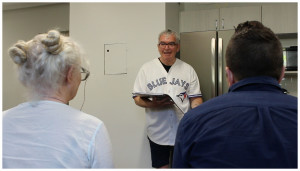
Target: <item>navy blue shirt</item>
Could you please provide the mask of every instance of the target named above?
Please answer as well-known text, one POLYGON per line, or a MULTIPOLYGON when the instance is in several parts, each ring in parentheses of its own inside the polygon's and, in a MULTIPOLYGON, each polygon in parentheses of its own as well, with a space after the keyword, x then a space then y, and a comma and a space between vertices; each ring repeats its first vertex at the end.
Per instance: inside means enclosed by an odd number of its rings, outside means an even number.
POLYGON ((297 98, 283 93, 280 86, 276 80, 270 77, 252 77, 240 81, 231 86, 228 93, 210 100, 197 107, 185 114, 179 125, 175 145, 173 163, 173 168, 297 168, 297 98))

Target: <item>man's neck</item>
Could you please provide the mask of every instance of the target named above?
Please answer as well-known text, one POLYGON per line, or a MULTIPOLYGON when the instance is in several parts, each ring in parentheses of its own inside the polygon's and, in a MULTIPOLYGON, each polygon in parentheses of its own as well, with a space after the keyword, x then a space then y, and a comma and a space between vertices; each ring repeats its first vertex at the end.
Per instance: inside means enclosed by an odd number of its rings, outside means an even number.
POLYGON ((172 58, 168 60, 169 59, 165 59, 161 57, 159 59, 164 65, 171 66, 175 63, 176 59, 177 58, 172 58))

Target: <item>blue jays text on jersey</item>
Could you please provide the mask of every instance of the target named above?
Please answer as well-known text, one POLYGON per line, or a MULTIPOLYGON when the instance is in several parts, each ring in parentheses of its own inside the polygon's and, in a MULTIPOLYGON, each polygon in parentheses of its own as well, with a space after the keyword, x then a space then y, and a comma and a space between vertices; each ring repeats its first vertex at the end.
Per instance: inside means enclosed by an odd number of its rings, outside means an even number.
MULTIPOLYGON (((151 92, 154 88, 161 86, 162 85, 168 84, 167 80, 166 82, 166 77, 161 77, 163 78, 156 79, 155 81, 151 81, 151 82, 147 84, 147 86, 151 92)), ((168 83, 171 85, 177 85, 183 87, 184 87, 185 90, 187 90, 189 86, 189 85, 190 84, 185 81, 181 79, 172 78, 171 82, 168 83)))

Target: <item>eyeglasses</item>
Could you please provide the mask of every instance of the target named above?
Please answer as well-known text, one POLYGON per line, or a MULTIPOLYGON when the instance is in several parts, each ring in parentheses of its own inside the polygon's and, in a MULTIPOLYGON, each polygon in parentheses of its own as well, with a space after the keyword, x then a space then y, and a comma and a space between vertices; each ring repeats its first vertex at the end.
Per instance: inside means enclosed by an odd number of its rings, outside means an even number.
POLYGON ((175 42, 171 42, 167 43, 163 42, 161 42, 157 45, 159 45, 159 47, 164 48, 167 46, 171 47, 169 48, 173 48, 178 44, 175 42))
POLYGON ((88 70, 82 67, 81 68, 81 81, 83 81, 87 80, 88 76, 89 78, 90 72, 88 70))

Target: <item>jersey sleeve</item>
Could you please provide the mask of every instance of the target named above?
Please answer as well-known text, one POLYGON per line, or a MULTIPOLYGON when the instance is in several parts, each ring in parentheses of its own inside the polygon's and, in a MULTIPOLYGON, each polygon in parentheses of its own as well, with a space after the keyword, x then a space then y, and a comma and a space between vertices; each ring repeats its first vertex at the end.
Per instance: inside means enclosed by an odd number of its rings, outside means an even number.
POLYGON ((202 97, 201 91, 200 89, 200 85, 198 77, 194 69, 192 67, 191 69, 191 74, 190 72, 191 78, 191 80, 189 88, 187 92, 187 93, 189 97, 189 98, 196 97, 202 97))
MULTIPOLYGON (((146 77, 143 67, 139 70, 139 71, 135 80, 133 89, 133 93, 146 93, 147 89, 146 91, 146 77)), ((134 95, 133 98, 135 97, 134 95)))
POLYGON ((90 143, 88 151, 89 160, 91 164, 91 168, 113 168, 113 164, 112 149, 110 138, 106 128, 103 122, 101 122, 98 126, 94 136, 90 143))

